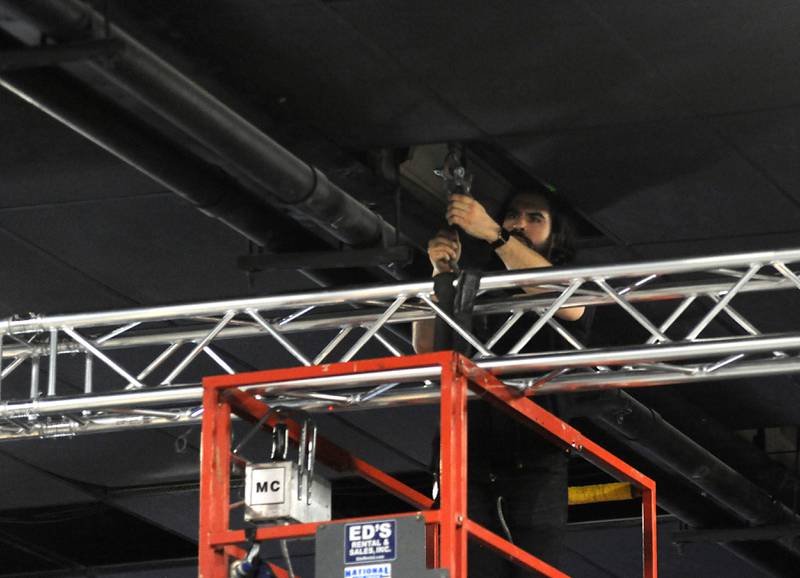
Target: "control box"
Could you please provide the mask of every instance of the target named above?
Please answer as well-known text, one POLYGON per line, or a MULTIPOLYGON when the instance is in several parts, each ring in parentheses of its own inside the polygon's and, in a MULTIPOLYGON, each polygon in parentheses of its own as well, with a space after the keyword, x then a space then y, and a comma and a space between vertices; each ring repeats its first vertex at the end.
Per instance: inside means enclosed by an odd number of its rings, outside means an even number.
POLYGON ((327 521, 331 519, 331 486, 327 480, 314 476, 302 475, 293 461, 277 461, 258 464, 247 464, 245 472, 245 521, 257 523, 303 523, 327 521))

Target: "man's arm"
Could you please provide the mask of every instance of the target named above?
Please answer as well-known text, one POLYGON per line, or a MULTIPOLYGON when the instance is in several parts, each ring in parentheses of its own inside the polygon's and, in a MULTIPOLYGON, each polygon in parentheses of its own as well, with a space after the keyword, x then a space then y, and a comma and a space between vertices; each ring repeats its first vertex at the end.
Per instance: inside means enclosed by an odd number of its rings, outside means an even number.
MULTIPOLYGON (((457 232, 449 230, 443 230, 438 232, 436 236, 429 241, 427 251, 433 270, 432 276, 434 277, 440 273, 452 271, 460 258, 461 252, 461 245, 457 232)), ((412 343, 414 351, 419 354, 433 351, 435 321, 430 319, 412 323, 412 343)))
MULTIPOLYGON (((448 208, 447 215, 448 223, 460 226, 467 234, 490 243, 498 239, 501 228, 499 224, 490 217, 481 203, 471 197, 460 195, 452 195, 448 208)), ((494 249, 508 270, 551 267, 552 263, 541 254, 513 236, 506 243, 494 249)), ((576 321, 582 317, 585 311, 585 307, 574 307, 559 310, 555 315, 559 318, 570 321, 576 321)), ((536 287, 527 287, 523 290, 528 293, 540 293, 543 291, 536 287)))

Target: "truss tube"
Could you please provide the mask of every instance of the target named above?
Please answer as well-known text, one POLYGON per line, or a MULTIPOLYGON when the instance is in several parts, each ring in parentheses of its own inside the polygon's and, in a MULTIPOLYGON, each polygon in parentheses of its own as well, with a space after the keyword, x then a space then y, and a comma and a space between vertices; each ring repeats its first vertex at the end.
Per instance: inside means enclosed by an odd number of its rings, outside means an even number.
MULTIPOLYGON (((677 383, 687 383, 758 376, 777 375, 800 372, 800 360, 795 358, 760 360, 723 367, 713 373, 661 370, 633 370, 587 374, 569 374, 556 377, 541 386, 535 393, 541 395, 553 393, 654 386, 677 383)), ((175 387, 171 388, 147 388, 128 392, 55 399, 37 399, 21 402, 7 402, 0 404, 0 419, 11 419, 30 416, 59 415, 87 410, 102 410, 129 407, 163 406, 198 403, 202 393, 201 387, 175 387)), ((412 370, 397 370, 391 373, 363 374, 355 381, 351 378, 333 376, 300 382, 283 382, 270 384, 271 393, 300 386, 311 389, 342 389, 356 386, 364 388, 375 386, 388 381, 412 382, 439 378, 435 367, 412 370)), ((522 365, 526 358, 481 360, 477 365, 497 375, 526 371, 540 371, 560 367, 544 358, 585 357, 583 366, 598 365, 597 357, 587 356, 585 350, 554 356, 527 356, 528 366, 522 365)), ((413 391, 393 391, 349 409, 365 409, 384 406, 428 403, 438 399, 438 390, 434 388, 420 388, 413 391)), ((311 410, 329 405, 330 401, 299 400, 280 403, 311 410)), ((614 362, 624 365, 628 363, 618 352, 614 362)), ((686 344, 678 347, 693 348, 703 344, 686 344)), ((761 350, 769 350, 772 345, 766 342, 761 350)), ((794 337, 796 345, 800 341, 800 337, 794 337)), ((605 357, 603 363, 610 364, 605 357)))
POLYGON ((34 399, 20 403, 6 402, 0 405, 0 419, 11 419, 43 415, 60 415, 84 411, 95 411, 121 408, 197 404, 202 399, 202 387, 179 387, 154 389, 150 388, 120 393, 89 395, 68 398, 42 399, 34 399))
MULTIPOLYGON (((348 330, 357 326, 369 325, 380 315, 348 311, 337 314, 326 314, 319 317, 290 322, 280 326, 280 333, 295 333, 328 330, 348 330)), ((175 342, 193 342, 201 339, 209 332, 204 329, 188 329, 114 338, 104 342, 100 348, 104 350, 156 345, 169 345, 175 342)), ((685 295, 708 294, 723 290, 729 285, 704 285, 698 286, 683 286, 630 294, 627 301, 661 301, 681 298, 685 295)), ((475 314, 508 313, 511 309, 515 312, 533 310, 551 304, 550 299, 527 299, 487 303, 475 305, 475 314)), ((398 311, 386 324, 404 323, 435 318, 433 311, 416 310, 412 311, 398 311)), ((49 354, 49 347, 5 344, 2 354, 3 358, 14 358, 23 353, 49 354)), ((222 330, 215 339, 232 339, 258 335, 261 331, 254 325, 250 326, 228 327, 222 330)), ((563 307, 607 305, 615 302, 609 297, 573 297, 563 307)), ((789 289, 793 287, 788 281, 780 285, 771 283, 757 285, 753 281, 740 292, 761 291, 773 289, 789 289)), ((81 348, 72 342, 62 340, 58 345, 58 354, 81 352, 81 348)), ((49 329, 52 318, 42 318, 36 323, 41 323, 49 329)), ((26 325, 22 330, 18 326, 15 331, 21 333, 30 331, 26 325)), ((167 314, 156 319, 171 319, 167 314)))
POLYGON ((758 271, 762 265, 752 265, 746 274, 740 278, 732 288, 725 293, 724 297, 718 300, 715 305, 697 325, 687 335, 686 339, 691 340, 697 337, 708 325, 730 302, 758 271))
MULTIPOLYGON (((223 315, 230 310, 244 311, 251 308, 260 311, 279 310, 316 305, 332 305, 371 300, 394 300, 398 294, 429 294, 433 292, 433 281, 327 290, 256 298, 248 298, 81 314, 37 317, 33 319, 0 321, 0 332, 16 333, 48 330, 52 327, 68 326, 74 328, 154 321, 212 315, 223 315)), ((499 273, 482 277, 480 290, 487 290, 563 283, 569 284, 576 280, 590 281, 599 277, 610 279, 654 273, 685 273, 707 270, 720 263, 732 266, 749 266, 755 262, 800 261, 800 249, 795 250, 775 251, 649 262, 634 264, 598 266, 548 271, 540 269, 499 273)), ((626 301, 631 302, 639 300, 677 298, 688 293, 693 294, 714 290, 707 287, 686 286, 682 288, 665 288, 649 294, 645 291, 628 294, 626 301)), ((609 303, 613 300, 585 296, 571 298, 563 307, 609 303)), ((792 282, 782 280, 774 282, 764 281, 759 288, 764 290, 795 286, 792 282)), ((525 300, 526 307, 547 307, 553 299, 525 300)), ((730 284, 718 284, 724 290, 730 289, 730 284)), ((505 304, 502 310, 509 311, 505 304)))

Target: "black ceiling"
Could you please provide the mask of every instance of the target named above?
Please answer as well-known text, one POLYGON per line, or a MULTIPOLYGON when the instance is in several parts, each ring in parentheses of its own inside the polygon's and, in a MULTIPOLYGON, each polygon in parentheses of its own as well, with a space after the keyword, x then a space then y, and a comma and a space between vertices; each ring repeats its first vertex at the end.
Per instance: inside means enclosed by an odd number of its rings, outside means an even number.
MULTIPOLYGON (((394 185, 374 171, 374 157, 381 148, 400 154, 409 146, 458 140, 469 144, 511 181, 519 174, 554 185, 586 222, 583 261, 600 263, 800 246, 800 4, 793 1, 716 0, 653 3, 628 0, 422 2, 417 0, 250 0, 204 1, 105 0, 92 3, 117 25, 303 159, 319 167, 344 189, 394 223, 394 185)), ((85 311, 311 289, 317 286, 298 271, 248 278, 235 263, 249 248, 245 238, 7 90, 0 91, 0 315, 85 311)), ((194 540, 196 488, 180 486, 196 478, 197 432, 188 433, 189 449, 177 453, 174 440, 185 432, 165 431, 7 444, 0 448, 3 477, 0 506, 1 573, 71 568, 79 576, 89 566, 118 562, 135 565, 92 575, 151 575, 134 567, 141 559, 95 560, 46 547, 38 554, 23 554, 26 534, 4 540, 22 516, 39 520, 47 508, 63 508, 67 521, 76 504, 102 504, 88 513, 101 524, 125 525, 124 515, 143 519, 179 540, 194 540), (155 486, 153 491, 120 494, 120 488, 155 486), (39 556, 39 567, 20 562, 27 556, 39 556)), ((799 389, 791 378, 745 383, 717 383, 680 390, 685 397, 733 430, 797 425, 799 389)), ((428 423, 411 441, 397 432, 398 415, 363 415, 328 424, 337 437, 365 447, 371 457, 398 471, 418 470, 428 461, 428 423)), ((161 124, 161 119, 78 62, 60 67, 95 94, 217 170, 215 159, 203 147, 161 124)), ((755 576, 756 571, 722 550, 699 545, 678 558, 665 549, 665 567, 678 575, 701 575, 723 569, 730 576, 755 576)), ((609 558, 581 528, 571 539, 570 563, 576 576, 627 576, 638 561, 609 558)), ((740 303, 765 331, 793 331, 800 321, 795 299, 740 303)), ((36 29, 13 9, 14 1, 0 1, 0 28, 23 46, 36 38, 36 29)), ((419 247, 440 224, 439 216, 413 206, 414 196, 405 196, 404 212, 414 224, 407 231, 419 247)), ((636 529, 597 530, 602 545, 635 535, 636 529)), ((253 367, 269 367, 283 359, 260 360, 254 351, 231 351, 253 367)), ((192 562, 177 561, 159 576, 193 575, 192 562)), ((426 277, 425 260, 420 252, 408 275, 426 277)), ((358 278, 386 279, 374 270, 358 278)))

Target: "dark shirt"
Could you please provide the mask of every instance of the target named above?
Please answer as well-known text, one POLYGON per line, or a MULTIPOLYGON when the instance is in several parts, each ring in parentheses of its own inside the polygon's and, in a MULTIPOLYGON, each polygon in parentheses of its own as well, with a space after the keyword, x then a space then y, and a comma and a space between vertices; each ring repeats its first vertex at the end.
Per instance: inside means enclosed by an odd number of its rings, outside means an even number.
MULTIPOLYGON (((562 450, 536 433, 530 428, 520 423, 482 401, 470 402, 469 422, 470 476, 475 481, 484 480, 488 477, 504 476, 522 470, 541 469, 542 457, 562 450)), ((545 325, 519 353, 524 354, 541 353, 575 349, 564 338, 549 325, 545 325)), ((495 354, 502 355, 517 343, 539 318, 535 312, 524 314, 492 349, 495 354)), ((484 343, 500 328, 510 314, 504 313, 475 319, 473 323, 474 333, 484 343)), ((569 419, 569 394, 556 394, 531 398, 540 406, 563 419, 569 419)), ((588 307, 578 321, 555 320, 584 345, 587 341, 594 310, 588 307)))

